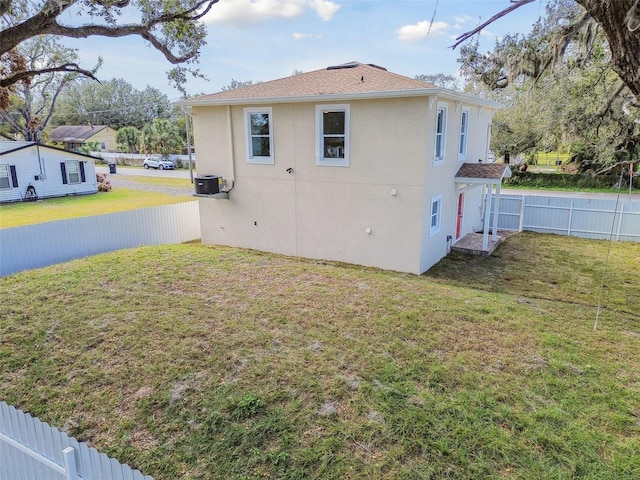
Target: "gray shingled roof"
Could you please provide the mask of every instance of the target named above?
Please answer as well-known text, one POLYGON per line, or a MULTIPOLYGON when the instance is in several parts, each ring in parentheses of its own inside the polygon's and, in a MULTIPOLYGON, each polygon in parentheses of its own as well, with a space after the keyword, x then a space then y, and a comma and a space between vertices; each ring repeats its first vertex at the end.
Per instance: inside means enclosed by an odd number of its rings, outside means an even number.
POLYGON ((455 176, 456 179, 475 179, 498 180, 505 178, 511 177, 511 170, 509 164, 495 163, 464 163, 457 172, 455 176))
POLYGON ((87 126, 61 126, 54 129, 50 134, 50 139, 55 142, 78 143, 82 143, 86 141, 91 137, 107 127, 103 125, 91 125, 87 126))
POLYGON ((498 103, 477 98, 457 92, 452 91, 424 82, 390 72, 384 68, 371 64, 364 64, 357 62, 351 62, 346 64, 334 66, 240 88, 227 90, 216 93, 194 97, 178 102, 179 104, 195 106, 268 103, 304 101, 329 101, 333 99, 388 97, 397 96, 421 96, 440 95, 480 105, 487 105, 493 108, 501 108, 498 103))

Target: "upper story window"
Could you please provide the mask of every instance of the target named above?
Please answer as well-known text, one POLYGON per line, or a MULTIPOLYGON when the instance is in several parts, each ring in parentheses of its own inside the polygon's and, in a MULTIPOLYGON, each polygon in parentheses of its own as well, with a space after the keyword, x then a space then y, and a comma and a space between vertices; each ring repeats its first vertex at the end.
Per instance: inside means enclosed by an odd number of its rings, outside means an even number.
POLYGON ((442 203, 442 195, 439 195, 432 197, 431 204, 430 234, 430 236, 437 234, 440 230, 441 217, 442 203))
POLYGON ((326 166, 349 166, 349 136, 350 114, 349 105, 318 105, 316 108, 316 123, 317 127, 316 150, 316 164, 326 166))
POLYGON ((245 117, 246 149, 247 158, 245 162, 257 164, 274 164, 273 142, 272 110, 269 106, 264 108, 248 108, 244 109, 245 117))
POLYGON ((463 108, 461 114, 460 132, 458 154, 458 159, 462 161, 466 160, 469 125, 470 112, 468 108, 463 108))
POLYGON ((446 135, 447 112, 447 108, 446 104, 440 103, 438 105, 437 112, 435 138, 434 165, 439 165, 444 163, 445 157, 446 135))

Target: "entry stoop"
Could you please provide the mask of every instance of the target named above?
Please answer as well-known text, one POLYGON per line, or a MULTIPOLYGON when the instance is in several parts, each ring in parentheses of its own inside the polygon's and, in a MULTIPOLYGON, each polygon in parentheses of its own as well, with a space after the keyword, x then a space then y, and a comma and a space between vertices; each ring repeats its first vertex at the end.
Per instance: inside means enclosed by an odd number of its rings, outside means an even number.
POLYGON ((498 231, 497 238, 494 242, 489 236, 488 246, 488 250, 483 250, 483 233, 469 233, 451 247, 451 251, 472 255, 488 256, 492 254, 495 249, 502 243, 503 239, 507 237, 509 233, 498 231))

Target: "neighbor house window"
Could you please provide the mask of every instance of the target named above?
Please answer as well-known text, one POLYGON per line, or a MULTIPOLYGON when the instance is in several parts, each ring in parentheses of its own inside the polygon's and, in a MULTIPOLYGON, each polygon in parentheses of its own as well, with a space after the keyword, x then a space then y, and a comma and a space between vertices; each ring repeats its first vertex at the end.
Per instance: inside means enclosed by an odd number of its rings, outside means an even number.
POLYGON ((447 111, 446 104, 438 104, 436 123, 435 144, 434 161, 434 165, 438 165, 444 163, 445 157, 446 133, 447 111))
POLYGON ((77 184, 86 181, 85 176, 84 164, 76 160, 69 160, 60 163, 63 184, 77 184))
POLYGON ((470 117, 468 108, 463 108, 461 114, 460 133, 459 142, 458 157, 460 161, 466 160, 467 150, 468 133, 469 127, 469 117, 470 117))
POLYGON ((0 189, 7 189, 11 188, 10 173, 9 165, 0 165, 0 189))
POLYGON ((442 203, 442 195, 439 195, 432 197, 431 204, 430 227, 430 236, 437 234, 440 230, 441 217, 442 203))
POLYGON ((245 122, 247 163, 260 164, 274 164, 273 145, 272 109, 269 106, 264 108, 248 108, 244 110, 245 116, 245 122))
POLYGON ((316 164, 324 166, 349 166, 349 136, 350 114, 349 105, 316 105, 317 142, 316 155, 316 164))

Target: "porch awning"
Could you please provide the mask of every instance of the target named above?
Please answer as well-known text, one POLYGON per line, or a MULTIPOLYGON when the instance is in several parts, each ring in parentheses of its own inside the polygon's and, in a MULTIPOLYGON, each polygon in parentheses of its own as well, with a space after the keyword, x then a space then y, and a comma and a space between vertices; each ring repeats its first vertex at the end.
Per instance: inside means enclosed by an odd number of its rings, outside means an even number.
POLYGON ((501 184, 503 179, 511 177, 511 170, 508 164, 490 163, 464 163, 460 168, 454 178, 457 184, 465 184, 465 186, 460 188, 460 192, 482 186, 486 189, 484 202, 485 204, 483 211, 484 218, 483 223, 483 250, 488 250, 489 242, 490 217, 493 206, 493 217, 492 236, 493 242, 497 240, 498 213, 499 209, 500 193, 501 184), (494 185, 496 188, 496 201, 492 202, 493 191, 494 185))
POLYGON ((480 184, 492 184, 501 183, 503 179, 511 177, 511 170, 508 164, 496 163, 464 163, 455 175, 455 183, 480 184))

